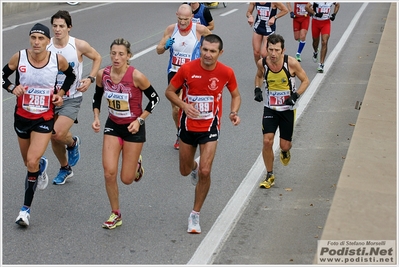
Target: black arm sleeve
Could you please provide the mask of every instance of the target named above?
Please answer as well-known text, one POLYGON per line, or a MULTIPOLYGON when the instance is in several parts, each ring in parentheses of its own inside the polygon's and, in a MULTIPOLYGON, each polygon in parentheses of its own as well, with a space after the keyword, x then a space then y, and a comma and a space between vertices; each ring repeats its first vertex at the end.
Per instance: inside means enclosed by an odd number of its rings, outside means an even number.
POLYGON ((8 79, 9 77, 14 71, 9 68, 8 64, 7 64, 3 67, 2 74, 2 85, 3 89, 7 90, 8 92, 8 87, 12 84, 10 80, 8 79))
POLYGON ((101 106, 102 96, 104 92, 104 88, 97 85, 96 85, 95 89, 95 93, 94 93, 92 106, 93 110, 96 108, 100 111, 101 106))
POLYGON ((69 65, 68 69, 62 72, 66 75, 66 77, 62 86, 61 85, 61 89, 63 89, 65 93, 66 94, 69 90, 72 84, 75 82, 76 76, 71 65, 69 65))
POLYGON ((146 110, 151 113, 155 106, 159 103, 160 99, 157 93, 152 86, 151 84, 147 89, 144 90, 144 93, 149 100, 149 102, 146 107, 145 110, 146 110))

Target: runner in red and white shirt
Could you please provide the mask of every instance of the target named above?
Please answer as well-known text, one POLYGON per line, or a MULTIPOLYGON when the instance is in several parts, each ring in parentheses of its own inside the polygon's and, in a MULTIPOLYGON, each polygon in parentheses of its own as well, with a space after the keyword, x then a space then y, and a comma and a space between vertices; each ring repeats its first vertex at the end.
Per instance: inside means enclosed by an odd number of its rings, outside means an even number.
POLYGON ((310 22, 310 17, 307 12, 305 8, 306 8, 307 2, 294 2, 293 5, 293 9, 292 9, 290 1, 286 3, 288 11, 290 12, 290 16, 293 20, 293 27, 294 39, 299 42, 298 48, 297 50, 296 57, 297 61, 301 62, 301 54, 306 43, 306 37, 308 30, 310 22))
POLYGON ((317 70, 320 74, 324 72, 324 64, 327 51, 328 40, 329 40, 331 29, 331 21, 334 21, 337 13, 339 10, 340 4, 336 2, 315 2, 311 3, 309 2, 306 6, 306 10, 312 17, 312 31, 313 43, 312 43, 314 51, 313 54, 313 61, 317 64, 319 48, 320 36, 321 34, 321 44, 320 59, 319 64, 317 70), (333 13, 331 13, 333 4, 334 8, 333 13))
POLYGON ((219 57, 223 52, 223 43, 219 36, 211 34, 204 37, 202 41, 200 58, 192 61, 183 65, 172 79, 166 90, 165 95, 172 103, 180 108, 179 121, 179 126, 180 148, 179 152, 180 164, 180 173, 184 176, 191 174, 192 182, 196 187, 194 205, 188 220, 188 233, 200 233, 201 229, 199 223, 199 214, 210 187, 211 177, 210 178, 211 169, 218 141, 222 114, 222 95, 224 87, 226 86, 231 95, 231 101, 229 117, 234 127, 240 123, 238 112, 241 103, 241 99, 235 75, 233 69, 217 61, 219 57), (183 94, 181 99, 175 94, 176 90, 182 86, 183 94), (200 158, 194 160, 195 154, 199 144, 200 150, 200 158))

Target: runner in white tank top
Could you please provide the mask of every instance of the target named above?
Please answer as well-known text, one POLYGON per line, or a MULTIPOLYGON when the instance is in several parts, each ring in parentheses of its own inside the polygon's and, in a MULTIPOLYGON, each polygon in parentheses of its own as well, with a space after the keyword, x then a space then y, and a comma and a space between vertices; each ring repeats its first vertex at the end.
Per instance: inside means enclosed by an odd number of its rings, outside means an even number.
MULTIPOLYGON (((82 95, 95 81, 95 77, 101 65, 101 57, 99 53, 85 41, 77 38, 71 37, 69 34, 72 27, 72 20, 68 11, 60 10, 51 17, 51 23, 53 32, 53 36, 47 49, 51 51, 64 56, 73 68, 77 78, 76 79, 68 94, 64 99, 64 104, 55 110, 56 115, 54 129, 55 133, 51 137, 53 151, 60 164, 60 170, 57 176, 53 180, 53 184, 59 185, 64 184, 67 179, 73 176, 72 166, 76 165, 80 158, 80 140, 78 136, 73 136, 70 130, 73 124, 77 122, 77 118, 80 108, 83 96, 82 95), (93 61, 91 69, 87 76, 84 76, 83 63, 83 55, 93 61)), ((61 74, 57 75, 58 85, 62 83, 65 76, 61 74)))
MULTIPOLYGON (((163 54, 165 51, 170 49, 170 53, 169 62, 167 67, 168 79, 168 84, 180 67, 182 65, 194 59, 199 58, 200 54, 200 42, 202 37, 211 34, 211 32, 206 26, 192 22, 193 14, 191 6, 187 4, 181 4, 176 13, 177 19, 177 23, 171 24, 165 29, 164 34, 160 42, 156 48, 157 54, 163 54)), ((178 118, 179 108, 172 103, 172 117, 174 121, 176 129, 177 130, 179 126, 179 120, 178 118)), ((177 151, 179 148, 179 137, 177 137, 174 147, 177 151)), ((181 98, 181 88, 176 92, 181 98)))

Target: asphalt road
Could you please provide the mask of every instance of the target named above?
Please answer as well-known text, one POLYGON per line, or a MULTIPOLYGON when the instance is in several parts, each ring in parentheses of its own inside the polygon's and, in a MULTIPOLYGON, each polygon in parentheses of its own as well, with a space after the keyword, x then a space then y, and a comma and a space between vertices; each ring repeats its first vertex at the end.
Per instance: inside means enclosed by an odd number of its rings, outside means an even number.
MULTIPOLYGON (((40 22, 50 26, 50 16, 60 9, 70 10, 73 21, 71 35, 88 41, 103 57, 102 67, 109 65, 109 46, 115 38, 122 37, 132 42, 135 58, 131 63, 146 75, 161 96, 161 101, 147 121, 147 140, 143 150, 143 163, 145 175, 140 183, 127 186, 120 184, 120 200, 123 217, 123 226, 111 231, 101 229, 101 223, 108 218, 110 210, 104 186, 101 158, 102 134, 95 134, 91 128, 92 119, 91 100, 94 88, 85 93, 78 124, 71 131, 82 138, 81 161, 73 168, 75 176, 62 186, 49 185, 46 190, 36 192, 31 214, 31 225, 26 229, 20 229, 14 222, 23 200, 25 170, 13 128, 14 97, 3 92, 2 142, 3 154, 3 247, 2 264, 38 264, 42 265, 65 264, 201 264, 201 260, 216 264, 311 264, 316 248, 316 241, 322 230, 351 138, 358 111, 354 108, 355 102, 362 100, 390 3, 368 3, 352 33, 345 37, 345 33, 363 3, 343 3, 333 26, 329 44, 329 55, 339 43, 343 35, 347 40, 343 50, 338 52, 325 74, 316 74, 316 65, 311 59, 312 53, 310 32, 302 57, 302 65, 317 89, 306 107, 302 105, 303 112, 296 125, 290 166, 283 168, 277 159, 275 164, 276 186, 269 191, 256 188, 264 169, 258 167, 262 143, 261 124, 262 105, 253 100, 253 80, 255 72, 251 42, 252 31, 245 19, 246 3, 228 3, 226 9, 221 5, 211 11, 215 21, 215 32, 223 38, 225 51, 219 60, 235 69, 242 97, 242 106, 239 114, 243 123, 234 128, 225 115, 222 120, 221 136, 213 167, 211 189, 201 213, 202 235, 190 235, 186 233, 187 219, 192 207, 194 190, 189 178, 180 176, 178 169, 178 152, 173 149, 175 134, 169 103, 163 93, 167 85, 166 69, 168 54, 157 55, 153 47, 159 42, 166 26, 176 21, 175 13, 179 3, 85 3, 72 7, 62 3, 46 7, 36 12, 26 12, 3 17, 3 66, 15 51, 29 47, 28 32, 34 23, 40 22), (234 217, 227 235, 213 230, 219 221, 229 215, 225 211, 242 185, 246 185, 248 189, 243 201, 237 208, 241 211, 234 217), (201 253, 210 236, 220 244, 209 257, 201 253), (257 181, 248 185, 248 180, 257 181)), ((286 38, 286 54, 295 55, 297 44, 293 39, 291 21, 288 15, 278 20, 277 32, 286 38)), ((59 166, 49 146, 46 154, 50 164, 47 172, 51 180, 57 174, 59 166)), ((225 93, 224 110, 229 110, 230 98, 225 93)), ((86 59, 83 74, 88 75, 90 64, 86 59)), ((104 125, 106 113, 103 105, 102 120, 104 125)))

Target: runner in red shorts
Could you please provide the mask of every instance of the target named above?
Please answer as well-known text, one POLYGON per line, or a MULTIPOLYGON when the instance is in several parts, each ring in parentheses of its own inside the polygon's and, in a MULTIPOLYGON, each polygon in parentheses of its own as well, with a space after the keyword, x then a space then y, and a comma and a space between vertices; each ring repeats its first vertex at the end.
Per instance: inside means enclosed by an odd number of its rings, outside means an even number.
POLYGON ((319 73, 324 73, 324 63, 327 52, 327 46, 330 35, 331 27, 331 22, 329 21, 334 21, 340 6, 340 4, 336 2, 314 2, 313 5, 309 2, 306 6, 306 10, 309 14, 313 16, 312 20, 312 24, 313 50, 314 48, 313 57, 313 61, 317 64, 318 57, 320 34, 321 36, 321 51, 319 65, 317 69, 319 73), (334 10, 332 14, 330 14, 333 4, 334 6, 334 10))
POLYGON ((296 54, 296 58, 300 63, 301 61, 301 55, 302 51, 305 46, 306 42, 306 36, 308 31, 310 19, 310 17, 307 12, 305 8, 307 4, 307 2, 294 2, 294 6, 292 10, 291 3, 287 1, 287 8, 290 13, 290 16, 293 20, 293 25, 294 39, 298 41, 299 42, 298 49, 296 54))

